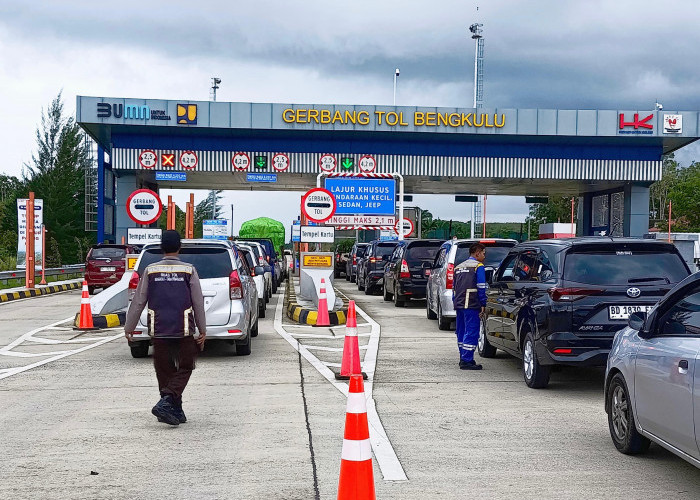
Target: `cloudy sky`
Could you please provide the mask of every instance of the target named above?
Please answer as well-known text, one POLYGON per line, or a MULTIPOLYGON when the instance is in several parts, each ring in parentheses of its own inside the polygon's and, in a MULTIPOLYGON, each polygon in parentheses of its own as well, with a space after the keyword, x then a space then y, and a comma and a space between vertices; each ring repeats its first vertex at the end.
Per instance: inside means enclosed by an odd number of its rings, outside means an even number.
MULTIPOLYGON (((507 0, 366 1, 202 1, 198 2, 125 0, 118 3, 70 0, 25 2, 7 0, 0 2, 0 88, 3 96, 0 126, 1 172, 20 176, 22 165, 30 160, 41 111, 62 90, 67 112, 74 113, 76 95, 207 100, 211 76, 222 78, 217 100, 224 101, 348 104, 391 104, 394 68, 400 68, 397 97, 398 105, 469 106, 472 102, 474 45, 466 28, 477 20, 485 25, 485 103, 492 107, 584 109, 652 109, 657 99, 668 110, 700 110, 700 6, 696 0, 651 1, 507 0)), ((260 214, 288 221, 291 206, 299 206, 297 193, 282 193, 264 208, 248 193, 227 193, 226 202, 235 204, 236 225, 260 214)), ((521 198, 489 199, 488 221, 515 221, 524 219, 527 207, 521 198)), ((454 204, 451 197, 421 196, 413 200, 442 218, 466 219, 466 204, 454 204)), ((676 155, 684 164, 700 158, 700 148, 693 144, 676 155)))

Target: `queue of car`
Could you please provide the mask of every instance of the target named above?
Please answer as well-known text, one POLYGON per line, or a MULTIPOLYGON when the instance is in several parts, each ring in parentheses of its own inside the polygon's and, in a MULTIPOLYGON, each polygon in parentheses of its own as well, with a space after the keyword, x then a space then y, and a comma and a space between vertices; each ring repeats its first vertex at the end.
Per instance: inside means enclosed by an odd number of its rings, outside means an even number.
POLYGON ((494 358, 498 349, 520 359, 525 383, 532 388, 547 388, 552 370, 557 365, 606 366, 604 394, 610 434, 616 449, 627 454, 644 453, 653 441, 700 468, 700 370, 700 272, 693 275, 674 244, 653 240, 626 238, 586 237, 519 242, 505 239, 381 242, 376 240, 366 244, 366 252, 357 264, 357 287, 369 294, 381 285, 384 299, 402 307, 409 298, 426 298, 427 319, 438 320, 438 329, 450 329, 455 315, 452 303, 454 268, 468 258, 471 244, 478 242, 486 246, 487 315, 482 324, 477 349, 482 358, 494 358))

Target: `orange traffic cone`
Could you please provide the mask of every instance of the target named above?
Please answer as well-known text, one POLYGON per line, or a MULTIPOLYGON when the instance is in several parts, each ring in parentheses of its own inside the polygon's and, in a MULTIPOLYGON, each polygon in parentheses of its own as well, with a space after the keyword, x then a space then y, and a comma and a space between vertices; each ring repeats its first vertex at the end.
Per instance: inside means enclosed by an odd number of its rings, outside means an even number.
POLYGON ((330 326, 330 321, 328 312, 326 292, 325 283, 325 279, 322 277, 319 293, 318 307, 318 311, 317 318, 315 326, 330 326))
POLYGON ((89 294, 87 282, 83 280, 82 291, 81 306, 76 329, 84 330, 95 329, 93 322, 92 314, 90 304, 89 294))
POLYGON ((376 500, 373 475, 372 456, 367 417, 366 402, 364 392, 362 375, 352 375, 349 384, 349 392, 347 402, 345 429, 342 451, 337 500, 376 500))
POLYGON ((357 334, 357 324, 355 306, 355 300, 349 302, 345 333, 343 353, 340 374, 334 377, 339 380, 345 380, 349 379, 351 375, 362 374, 361 369, 359 346, 359 342, 357 334))

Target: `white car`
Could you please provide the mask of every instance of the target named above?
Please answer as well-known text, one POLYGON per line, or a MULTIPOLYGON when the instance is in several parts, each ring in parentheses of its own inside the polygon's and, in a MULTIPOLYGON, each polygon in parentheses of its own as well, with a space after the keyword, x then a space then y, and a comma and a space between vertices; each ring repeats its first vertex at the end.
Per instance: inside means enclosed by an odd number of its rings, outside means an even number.
MULTIPOLYGON (((204 299, 207 330, 207 340, 225 340, 236 345, 236 354, 241 355, 251 354, 251 338, 258 335, 258 292, 253 279, 238 250, 226 241, 208 240, 183 240, 179 258, 195 267, 199 276, 204 299)), ((129 304, 147 266, 161 260, 163 256, 159 243, 145 245, 140 255, 129 282, 129 304)), ((133 342, 129 343, 132 355, 138 358, 147 356, 151 338, 148 332, 148 311, 144 308, 136 329, 133 342)))
POLYGON ((233 242, 237 244, 243 244, 252 248, 258 261, 258 265, 263 267, 264 271, 264 276, 265 288, 267 292, 265 299, 266 303, 268 303, 273 293, 273 279, 272 268, 267 261, 266 254, 263 246, 259 243, 252 241, 244 240, 233 242))
POLYGON ((239 243, 236 246, 242 254, 249 269, 257 288, 258 296, 258 313, 259 317, 264 318, 266 317, 266 304, 269 300, 265 286, 264 271, 263 266, 257 264, 255 254, 252 248, 247 245, 239 243))

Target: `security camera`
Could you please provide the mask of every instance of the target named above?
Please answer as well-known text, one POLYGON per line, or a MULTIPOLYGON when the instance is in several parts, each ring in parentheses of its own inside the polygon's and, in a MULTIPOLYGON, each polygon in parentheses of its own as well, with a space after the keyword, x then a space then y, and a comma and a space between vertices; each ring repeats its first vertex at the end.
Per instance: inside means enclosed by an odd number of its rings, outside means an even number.
POLYGON ((399 68, 396 68, 395 73, 396 76, 398 77, 400 74, 400 72, 399 68))
POLYGON ((214 78, 214 82, 215 84, 219 84, 221 83, 221 79, 216 77, 214 78))
POLYGON ((663 110, 663 105, 660 103, 656 102, 655 104, 656 110, 660 111, 663 110))

